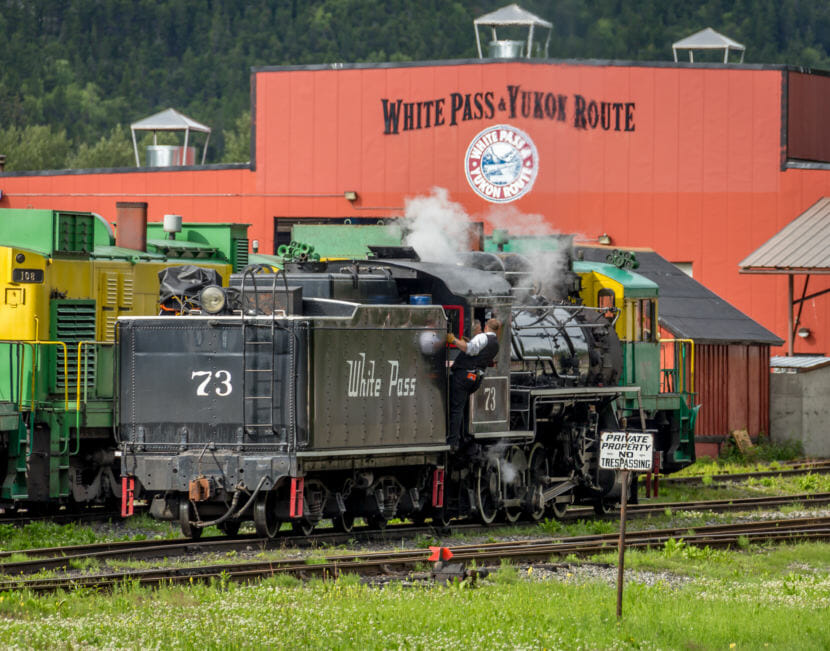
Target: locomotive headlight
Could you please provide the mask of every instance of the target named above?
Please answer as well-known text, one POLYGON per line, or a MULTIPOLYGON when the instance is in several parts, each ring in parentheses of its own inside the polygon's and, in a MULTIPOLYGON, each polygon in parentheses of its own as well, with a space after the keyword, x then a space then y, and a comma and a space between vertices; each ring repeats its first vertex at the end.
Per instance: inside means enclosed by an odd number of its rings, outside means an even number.
POLYGON ((199 297, 199 301, 203 311, 209 314, 216 314, 220 312, 224 309, 226 302, 226 298, 224 290, 220 286, 211 285, 202 290, 199 297))

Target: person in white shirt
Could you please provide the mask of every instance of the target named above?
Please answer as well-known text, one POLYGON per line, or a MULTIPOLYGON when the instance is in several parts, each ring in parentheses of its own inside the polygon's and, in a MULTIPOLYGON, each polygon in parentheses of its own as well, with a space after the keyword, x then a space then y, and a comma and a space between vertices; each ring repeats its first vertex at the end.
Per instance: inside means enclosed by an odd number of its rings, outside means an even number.
POLYGON ((469 396, 478 389, 483 379, 485 370, 495 358, 499 350, 498 338, 502 323, 498 319, 492 318, 487 321, 482 332, 478 320, 473 325, 473 337, 468 341, 457 338, 453 334, 448 335, 447 343, 454 344, 462 351, 454 361, 451 374, 450 401, 450 417, 448 437, 448 444, 453 451, 457 451, 462 444, 464 413, 469 396))

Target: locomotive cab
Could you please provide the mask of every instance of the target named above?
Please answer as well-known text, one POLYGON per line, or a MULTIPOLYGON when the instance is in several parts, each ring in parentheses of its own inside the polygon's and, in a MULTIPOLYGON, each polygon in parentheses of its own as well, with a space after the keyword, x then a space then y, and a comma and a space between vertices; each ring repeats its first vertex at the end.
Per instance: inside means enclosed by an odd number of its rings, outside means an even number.
MULTIPOLYGON (((614 326, 622 345, 624 357, 622 384, 640 387, 640 401, 626 394, 621 405, 620 418, 638 418, 640 406, 645 410, 648 428, 655 430, 654 449, 659 455, 659 466, 666 472, 675 471, 695 461, 694 425, 698 407, 694 406, 693 349, 691 342, 660 338, 658 315, 658 285, 631 270, 607 263, 576 261, 573 268, 582 276, 581 298, 586 305, 597 305, 614 326)), ((622 263, 632 260, 633 254, 627 254, 622 263)))

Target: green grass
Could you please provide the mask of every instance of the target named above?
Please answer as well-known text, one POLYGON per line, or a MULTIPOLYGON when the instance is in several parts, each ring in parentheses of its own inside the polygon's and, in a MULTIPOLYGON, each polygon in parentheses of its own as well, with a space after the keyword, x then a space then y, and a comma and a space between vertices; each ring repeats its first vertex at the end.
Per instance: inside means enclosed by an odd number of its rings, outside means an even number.
POLYGON ((407 587, 394 583, 381 588, 368 586, 352 575, 335 582, 314 581, 303 584, 290 577, 278 576, 247 587, 220 579, 207 586, 165 587, 152 592, 127 582, 110 595, 90 591, 40 596, 27 593, 0 593, 0 645, 42 648, 95 647, 189 649, 252 648, 421 649, 492 648, 764 648, 829 648, 830 632, 825 619, 830 602, 830 546, 814 544, 739 552, 689 553, 682 544, 651 552, 626 555, 628 569, 676 569, 693 578, 685 583, 627 584, 624 592, 623 619, 619 624, 615 616, 615 585, 602 582, 580 582, 563 572, 559 580, 533 581, 533 575, 506 564, 477 587, 466 585, 407 587))
MULTIPOLYGON (((750 583, 754 580, 770 580, 787 575, 799 568, 814 576, 830 574, 830 545, 815 543, 804 543, 781 546, 754 546, 745 544, 741 552, 688 545, 681 540, 671 540, 658 550, 628 550, 625 556, 625 569, 664 571, 699 578, 750 583)), ((595 562, 616 564, 618 554, 616 550, 593 556, 589 559, 575 562, 595 562)))
POLYGON ((176 538, 181 536, 179 530, 168 523, 156 521, 145 514, 117 522, 109 531, 78 523, 59 524, 51 522, 34 522, 21 526, 10 524, 0 524, 0 550, 17 550, 87 544, 98 542, 111 542, 127 540, 145 540, 149 530, 154 538, 176 538))

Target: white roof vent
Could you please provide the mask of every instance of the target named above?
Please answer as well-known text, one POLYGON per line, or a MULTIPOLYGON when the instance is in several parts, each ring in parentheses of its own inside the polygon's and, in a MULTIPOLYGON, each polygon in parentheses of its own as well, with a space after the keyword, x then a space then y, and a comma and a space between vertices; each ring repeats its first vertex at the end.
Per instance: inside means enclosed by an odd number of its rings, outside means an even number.
POLYGON ((523 9, 516 4, 511 4, 475 19, 474 24, 478 54, 479 58, 484 58, 480 39, 479 26, 490 27, 492 39, 488 44, 488 58, 531 58, 533 51, 534 28, 542 28, 548 30, 543 56, 547 58, 552 29, 552 24, 523 9), (497 27, 512 27, 527 28, 527 38, 522 40, 513 40, 499 39, 497 32, 497 27))
POLYGON ((728 63, 729 55, 730 50, 739 51, 741 55, 739 63, 743 63, 745 50, 745 46, 719 33, 711 28, 708 27, 700 31, 674 43, 672 47, 675 62, 678 62, 678 50, 688 50, 689 62, 694 63, 693 50, 723 50, 724 54, 723 63, 728 63))
POLYGON ((171 108, 131 124, 131 129, 135 155, 136 165, 140 166, 139 152, 136 137, 136 131, 153 131, 153 145, 147 147, 146 162, 147 166, 171 166, 192 165, 195 161, 195 148, 189 145, 191 132, 206 133, 206 139, 203 147, 202 162, 204 166, 207 147, 211 131, 210 127, 202 124, 171 108), (184 133, 184 146, 170 145, 158 145, 156 134, 160 131, 184 133))

